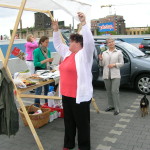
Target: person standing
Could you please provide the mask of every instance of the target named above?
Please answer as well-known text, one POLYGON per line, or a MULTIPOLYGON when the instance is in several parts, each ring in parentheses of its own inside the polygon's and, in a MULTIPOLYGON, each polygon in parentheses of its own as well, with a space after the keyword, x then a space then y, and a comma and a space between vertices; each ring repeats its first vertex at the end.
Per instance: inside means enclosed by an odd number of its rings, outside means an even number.
POLYGON ((26 63, 29 70, 32 75, 33 73, 34 75, 35 71, 33 60, 33 54, 34 48, 35 50, 38 46, 38 44, 32 34, 28 34, 30 35, 27 35, 27 41, 25 45, 26 49, 25 51, 26 55, 26 63))
MULTIPOLYGON (((39 41, 39 47, 36 49, 35 49, 33 53, 34 57, 34 61, 35 71, 38 70, 50 70, 50 64, 53 60, 53 58, 51 58, 50 48, 49 50, 48 46, 49 42, 49 38, 46 36, 42 36, 39 41)), ((41 95, 42 91, 42 87, 38 87, 35 91, 35 95, 41 95)), ((44 95, 47 95, 49 90, 49 85, 44 85, 44 95)), ((39 98, 35 98, 35 102, 34 100, 36 106, 38 106, 40 104, 40 100, 39 98)), ((45 101, 46 104, 48 102, 46 98, 45 101)))
POLYGON ((115 47, 115 43, 114 39, 110 38, 107 38, 106 41, 107 47, 108 45, 108 50, 105 51, 101 54, 99 54, 100 64, 102 67, 103 65, 103 77, 107 93, 108 99, 108 107, 105 111, 107 112, 108 111, 114 110, 114 115, 118 115, 120 110, 119 107, 119 95, 120 77, 121 79, 120 71, 120 67, 122 67, 124 63, 123 56, 121 50, 117 50, 115 47))
POLYGON ((53 34, 53 40, 54 46, 56 50, 61 56, 63 60, 59 66, 60 76, 60 90, 62 97, 63 106, 64 112, 64 121, 65 129, 64 142, 64 146, 63 150, 67 150, 71 149, 75 147, 75 143, 76 129, 78 134, 78 146, 79 150, 90 150, 90 107, 91 99, 93 94, 92 79, 92 74, 91 70, 93 61, 94 41, 92 34, 89 28, 86 23, 86 18, 83 13, 79 12, 78 17, 81 23, 82 27, 82 35, 78 34, 71 34, 70 39, 70 43, 69 47, 62 43, 59 31, 58 21, 53 21, 52 26, 54 31, 53 34))

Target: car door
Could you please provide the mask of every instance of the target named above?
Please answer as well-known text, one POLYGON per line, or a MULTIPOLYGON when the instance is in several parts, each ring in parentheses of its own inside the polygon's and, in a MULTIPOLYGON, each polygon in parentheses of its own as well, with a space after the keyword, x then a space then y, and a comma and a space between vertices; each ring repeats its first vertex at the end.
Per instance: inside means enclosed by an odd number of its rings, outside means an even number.
POLYGON ((100 66, 99 63, 99 56, 98 55, 103 53, 103 51, 105 51, 107 49, 106 44, 102 43, 95 45, 97 52, 97 60, 99 68, 98 67, 99 71, 99 75, 97 80, 99 81, 103 81, 102 77, 103 75, 103 66, 100 66))
POLYGON ((124 65, 120 68, 121 76, 121 85, 126 84, 128 84, 130 81, 131 67, 131 63, 129 55, 127 54, 125 50, 117 46, 116 45, 116 49, 121 50, 123 55, 124 61, 124 65))
POLYGON ((100 72, 99 68, 100 70, 99 61, 99 57, 98 56, 100 52, 99 48, 96 44, 95 47, 95 48, 93 56, 93 60, 92 71, 93 77, 93 81, 97 81, 99 77, 99 70, 100 72))

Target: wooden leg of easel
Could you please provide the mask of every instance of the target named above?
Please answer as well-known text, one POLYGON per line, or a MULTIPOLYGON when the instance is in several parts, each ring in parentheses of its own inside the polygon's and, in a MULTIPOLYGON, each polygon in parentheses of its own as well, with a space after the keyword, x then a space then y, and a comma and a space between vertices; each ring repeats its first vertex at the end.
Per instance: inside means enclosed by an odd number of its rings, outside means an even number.
POLYGON ((94 98, 92 98, 92 103, 97 113, 100 113, 100 111, 98 107, 94 98))
MULTIPOLYGON (((32 133, 39 148, 39 150, 44 150, 44 149, 37 134, 31 121, 25 107, 23 102, 21 98, 20 97, 20 96, 17 91, 17 88, 14 83, 14 88, 16 92, 16 97, 18 101, 20 106, 21 106, 22 109, 26 119, 29 125, 30 129, 32 133)), ((5 60, 2 52, 0 48, 0 59, 2 60, 2 64, 4 64, 4 60, 5 60)), ((7 73, 12 81, 13 83, 13 81, 10 71, 8 67, 6 67, 6 69, 7 73)))
POLYGON ((37 144, 39 148, 39 150, 44 150, 44 149, 37 134, 33 125, 27 112, 23 102, 18 93, 16 96, 19 103, 22 109, 24 114, 29 126, 32 133, 37 144))

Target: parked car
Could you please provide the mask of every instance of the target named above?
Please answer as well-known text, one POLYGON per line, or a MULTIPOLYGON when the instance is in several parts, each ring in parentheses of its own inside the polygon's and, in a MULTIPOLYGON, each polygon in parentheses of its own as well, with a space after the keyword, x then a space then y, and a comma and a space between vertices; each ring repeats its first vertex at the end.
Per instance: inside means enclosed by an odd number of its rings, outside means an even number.
POLYGON ((150 38, 144 38, 139 46, 139 49, 146 54, 150 54, 150 38))
MULTIPOLYGON (((123 41, 119 39, 117 40, 116 38, 115 43, 115 45, 117 49, 122 51, 124 59, 124 66, 121 67, 121 85, 125 85, 126 84, 133 88, 135 87, 137 90, 139 92, 143 94, 150 94, 150 57, 149 57, 144 53, 134 46, 123 41)), ((103 67, 99 66, 99 63, 98 54, 103 53, 101 52, 107 49, 106 40, 107 39, 95 39, 95 49, 94 54, 92 71, 93 75, 93 82, 95 82, 99 81, 103 82, 102 75, 103 71, 103 67)))

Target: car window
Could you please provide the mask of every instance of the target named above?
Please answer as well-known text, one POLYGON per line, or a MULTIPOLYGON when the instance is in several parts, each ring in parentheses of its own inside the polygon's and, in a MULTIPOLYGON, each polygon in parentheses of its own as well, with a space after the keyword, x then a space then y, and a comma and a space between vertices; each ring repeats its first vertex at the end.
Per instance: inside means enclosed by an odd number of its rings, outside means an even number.
POLYGON ((122 43, 117 43, 118 46, 124 49, 126 49, 126 51, 127 51, 134 57, 138 57, 145 56, 145 54, 137 48, 134 46, 125 42, 120 42, 122 43))
POLYGON ((121 48, 117 46, 116 47, 117 50, 121 50, 123 55, 124 63, 128 63, 130 59, 129 58, 129 57, 125 51, 121 48))
POLYGON ((148 39, 144 39, 142 42, 142 44, 146 45, 150 44, 150 40, 148 39))

